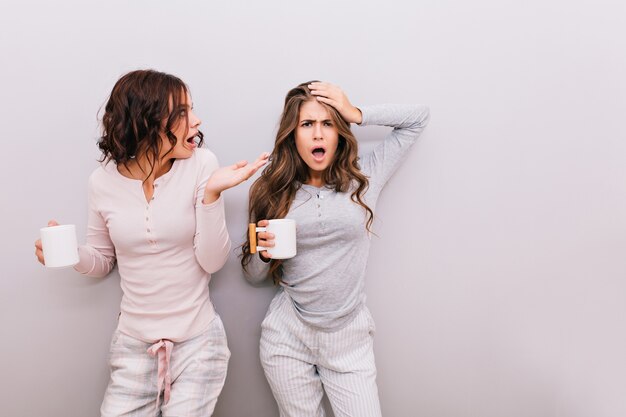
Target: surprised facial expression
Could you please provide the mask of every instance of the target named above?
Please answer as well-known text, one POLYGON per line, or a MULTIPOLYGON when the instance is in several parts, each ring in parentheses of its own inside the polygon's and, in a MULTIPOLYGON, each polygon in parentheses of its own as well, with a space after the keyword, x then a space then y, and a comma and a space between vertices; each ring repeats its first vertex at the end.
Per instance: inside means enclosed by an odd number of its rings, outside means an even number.
POLYGON ((172 128, 172 133, 177 137, 177 143, 172 147, 165 134, 163 134, 163 147, 164 151, 172 150, 167 156, 169 158, 179 158, 183 159, 191 157, 194 151, 197 146, 195 140, 201 121, 193 111, 191 97, 187 92, 186 100, 181 100, 181 108, 177 109, 178 117, 177 123, 172 128))
POLYGON ((321 177, 322 173, 330 166, 334 159, 338 145, 339 137, 338 131, 327 108, 321 104, 316 100, 311 100, 303 103, 300 107, 298 125, 295 131, 295 142, 298 153, 309 169, 310 178, 321 177))

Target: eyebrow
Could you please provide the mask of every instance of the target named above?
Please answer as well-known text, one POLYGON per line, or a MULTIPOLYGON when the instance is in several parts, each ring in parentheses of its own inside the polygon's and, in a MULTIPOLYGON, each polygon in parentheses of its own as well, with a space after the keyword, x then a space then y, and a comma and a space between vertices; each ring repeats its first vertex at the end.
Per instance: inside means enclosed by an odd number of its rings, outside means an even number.
MULTIPOLYGON (((313 119, 303 119, 299 121, 299 123, 306 122, 315 122, 319 120, 313 119)), ((320 120, 318 121, 325 122, 332 122, 332 119, 326 119, 322 120, 320 120)))

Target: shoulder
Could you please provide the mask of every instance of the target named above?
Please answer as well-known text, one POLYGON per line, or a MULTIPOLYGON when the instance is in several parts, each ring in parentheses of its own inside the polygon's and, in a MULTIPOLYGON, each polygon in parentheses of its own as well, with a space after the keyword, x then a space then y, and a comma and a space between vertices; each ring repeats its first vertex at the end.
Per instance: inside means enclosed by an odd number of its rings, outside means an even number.
POLYGON ((124 188, 126 183, 121 180, 122 176, 117 171, 117 165, 113 162, 109 162, 108 164, 102 163, 97 168, 93 170, 88 179, 88 192, 89 198, 92 204, 98 205, 100 201, 109 199, 120 194, 119 191, 124 188))
POLYGON ((202 165, 209 164, 214 164, 216 167, 218 164, 218 160, 215 154, 211 150, 204 148, 197 148, 192 157, 192 158, 196 158, 198 162, 202 165))
POLYGON ((200 170, 208 170, 212 171, 219 167, 218 160, 216 156, 211 150, 204 148, 199 148, 194 151, 192 156, 187 160, 190 164, 196 167, 200 170))
POLYGON ((116 168, 115 163, 111 162, 107 164, 101 163, 97 168, 93 170, 88 179, 88 183, 90 187, 100 187, 104 186, 109 183, 112 176, 114 174, 111 170, 116 168))
POLYGON ((194 152, 190 158, 178 160, 179 162, 178 172, 176 175, 180 176, 180 175, 191 178, 196 178, 197 181, 205 181, 219 166, 219 165, 216 155, 208 149, 198 148, 194 152))

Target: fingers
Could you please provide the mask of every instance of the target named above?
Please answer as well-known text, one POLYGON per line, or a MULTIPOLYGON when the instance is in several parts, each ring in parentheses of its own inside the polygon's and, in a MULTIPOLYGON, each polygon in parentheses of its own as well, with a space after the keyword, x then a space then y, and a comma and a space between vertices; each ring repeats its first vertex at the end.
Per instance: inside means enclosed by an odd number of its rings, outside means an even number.
POLYGON ((310 90, 313 95, 318 96, 336 99, 340 98, 344 93, 339 87, 329 83, 323 82, 315 82, 308 85, 310 90))
POLYGON ((253 165, 257 166, 257 169, 264 165, 268 162, 270 154, 269 152, 263 152, 256 160, 253 165))
POLYGON ((247 179, 256 173, 262 166, 266 164, 267 160, 263 161, 259 161, 254 164, 250 166, 248 174, 246 178, 247 179))
MULTIPOLYGON (((267 232, 259 232, 257 238, 258 236, 258 243, 257 241, 258 246, 267 247, 275 247, 274 238, 275 238, 274 234, 267 232)), ((257 222, 257 227, 265 227, 269 225, 269 221, 264 219, 257 222)), ((272 258, 272 255, 266 251, 260 251, 259 253, 263 258, 270 259, 272 258)))
POLYGON ((246 160, 242 160, 237 162, 231 167, 236 170, 244 167, 248 165, 248 163, 246 160))
POLYGON ((267 152, 263 152, 254 162, 253 164, 248 164, 248 162, 244 160, 240 161, 233 165, 234 170, 240 170, 247 167, 247 170, 249 174, 246 178, 252 175, 261 167, 267 163, 270 154, 267 152))
POLYGON ((259 232, 257 238, 258 246, 267 247, 274 247, 275 243, 274 238, 275 238, 274 234, 266 232, 259 232))
POLYGON ((339 87, 329 83, 319 82, 308 84, 312 94, 316 97, 317 101, 331 106, 336 109, 347 122, 352 123, 362 123, 362 115, 360 110, 352 105, 344 91, 342 91, 339 87))
POLYGON ((269 152, 264 152, 260 154, 260 155, 254 162, 252 165, 255 171, 259 168, 266 164, 268 161, 270 154, 269 152))
MULTIPOLYGON (((35 241, 35 254, 39 262, 43 265, 45 265, 45 260, 44 258, 42 244, 41 239, 39 239, 35 241)), ((59 224, 56 220, 52 219, 48 221, 47 226, 49 227, 58 226, 59 224)))
POLYGON ((336 100, 325 97, 319 96, 317 96, 316 99, 320 102, 322 102, 330 105, 333 107, 338 108, 336 107, 340 104, 336 100))
POLYGON ((341 90, 339 88, 339 87, 331 83, 327 82, 320 81, 318 82, 309 83, 308 88, 312 91, 310 92, 317 91, 341 90))
POLYGON ((259 169, 267 163, 270 154, 266 152, 263 152, 252 165, 245 166, 241 168, 245 168, 244 178, 242 179, 246 180, 256 173, 259 169))
MULTIPOLYGON (((267 247, 274 247, 275 243, 274 242, 275 234, 268 232, 257 232, 257 238, 258 246, 267 247)), ((269 221, 265 219, 264 220, 260 220, 257 224, 258 227, 265 227, 269 225, 269 221)))
POLYGON ((43 265, 45 265, 45 263, 43 255, 42 244, 40 239, 39 238, 36 242, 35 240, 35 254, 39 262, 43 265))
POLYGON ((346 119, 345 110, 350 108, 351 106, 347 97, 343 91, 339 87, 328 83, 320 82, 310 83, 308 88, 311 90, 311 94, 315 96, 318 102, 327 104, 338 110, 346 119))

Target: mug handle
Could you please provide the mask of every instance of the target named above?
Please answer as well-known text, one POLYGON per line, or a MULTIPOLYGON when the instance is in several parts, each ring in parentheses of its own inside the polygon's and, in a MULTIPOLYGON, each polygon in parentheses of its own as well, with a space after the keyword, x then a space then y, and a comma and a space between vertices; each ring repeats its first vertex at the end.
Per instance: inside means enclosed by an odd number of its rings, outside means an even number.
POLYGON ((253 254, 259 251, 263 251, 268 249, 263 247, 257 245, 257 238, 256 233, 261 232, 265 232, 267 227, 257 227, 255 223, 249 223, 249 231, 250 249, 250 253, 253 254))

